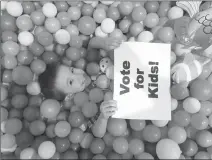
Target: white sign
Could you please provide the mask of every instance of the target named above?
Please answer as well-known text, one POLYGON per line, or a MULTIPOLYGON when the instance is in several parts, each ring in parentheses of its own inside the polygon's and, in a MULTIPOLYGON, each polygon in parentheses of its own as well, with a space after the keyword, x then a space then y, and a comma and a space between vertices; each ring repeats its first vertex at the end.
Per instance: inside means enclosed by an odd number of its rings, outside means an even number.
POLYGON ((152 43, 136 42, 124 42, 121 46, 114 51, 114 98, 117 102, 118 110, 112 118, 134 119, 157 120, 171 120, 171 106, 170 83, 170 61, 171 45, 169 44, 152 43))

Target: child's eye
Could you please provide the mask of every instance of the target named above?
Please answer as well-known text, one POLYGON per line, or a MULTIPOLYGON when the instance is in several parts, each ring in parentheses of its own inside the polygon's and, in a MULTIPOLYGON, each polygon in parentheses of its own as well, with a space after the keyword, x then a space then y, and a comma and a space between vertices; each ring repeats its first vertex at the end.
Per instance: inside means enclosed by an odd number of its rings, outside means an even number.
POLYGON ((71 80, 70 79, 69 84, 72 85, 73 81, 71 80))
POLYGON ((71 72, 74 73, 74 68, 71 68, 71 72))

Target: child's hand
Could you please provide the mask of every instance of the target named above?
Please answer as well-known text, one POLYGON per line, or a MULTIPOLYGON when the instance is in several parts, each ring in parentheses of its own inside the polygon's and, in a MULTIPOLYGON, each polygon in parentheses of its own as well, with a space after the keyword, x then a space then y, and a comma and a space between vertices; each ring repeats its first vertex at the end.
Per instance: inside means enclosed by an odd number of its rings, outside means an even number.
POLYGON ((103 117, 103 118, 107 119, 111 116, 115 114, 115 113, 118 109, 117 106, 117 102, 114 100, 108 100, 110 101, 106 101, 102 102, 101 107, 100 105, 100 110, 103 117))
POLYGON ((111 37, 107 37, 106 39, 105 37, 104 44, 104 50, 108 51, 113 50, 119 47, 122 42, 122 40, 111 37))

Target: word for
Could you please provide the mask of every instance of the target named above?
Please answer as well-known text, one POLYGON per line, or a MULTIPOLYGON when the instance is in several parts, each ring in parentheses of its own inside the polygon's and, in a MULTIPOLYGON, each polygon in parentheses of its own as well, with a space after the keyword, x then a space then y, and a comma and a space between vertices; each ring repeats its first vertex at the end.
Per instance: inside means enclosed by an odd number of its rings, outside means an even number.
MULTIPOLYGON (((148 74, 149 81, 148 86, 148 97, 151 98, 158 98, 158 78, 159 66, 158 68, 159 63, 157 62, 151 62, 150 60, 149 64, 151 73, 148 74)), ((130 76, 129 78, 130 72, 130 62, 128 61, 124 61, 123 64, 123 70, 119 72, 123 75, 122 82, 120 85, 121 91, 120 90, 120 95, 126 94, 126 93, 130 92, 130 86, 129 88, 130 80, 130 76)), ((133 84, 136 89, 144 89, 144 71, 143 71, 138 68, 137 69, 137 82, 133 84)))

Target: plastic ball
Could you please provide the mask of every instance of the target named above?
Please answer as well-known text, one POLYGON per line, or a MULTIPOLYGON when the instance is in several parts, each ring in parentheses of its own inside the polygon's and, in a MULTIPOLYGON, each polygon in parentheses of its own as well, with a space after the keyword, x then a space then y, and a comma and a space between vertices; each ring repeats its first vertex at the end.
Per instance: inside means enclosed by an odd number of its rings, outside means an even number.
POLYGON ((54 131, 56 135, 57 136, 61 138, 63 138, 69 135, 70 131, 71 131, 71 127, 69 123, 66 121, 59 121, 55 126, 54 131))
POLYGON ((167 120, 152 120, 152 122, 155 126, 159 127, 163 127, 167 125, 169 121, 167 120))
POLYGON ((114 100, 113 99, 113 93, 110 91, 109 91, 105 93, 104 96, 104 101, 114 100))
POLYGON ((43 101, 40 107, 40 112, 45 118, 49 118, 50 119, 54 118, 59 114, 60 110, 60 104, 57 100, 51 99, 47 99, 43 101))
POLYGON ((150 153, 144 152, 135 157, 138 159, 152 159, 153 160, 154 158, 150 153))
POLYGON ((115 136, 119 136, 124 135, 122 134, 126 131, 127 125, 126 120, 122 119, 118 119, 112 118, 108 120, 107 130, 111 135, 115 136))
POLYGON ((138 36, 137 41, 140 42, 151 42, 154 38, 153 34, 149 31, 145 31, 141 32, 138 36))
POLYGON ((48 2, 44 4, 42 8, 42 11, 45 16, 49 18, 54 17, 55 17, 57 13, 57 9, 55 5, 52 3, 48 2))
POLYGON ((12 31, 16 31, 17 28, 16 23, 16 19, 12 16, 8 14, 4 14, 2 15, 1 16, 1 27, 2 31, 7 31, 5 30, 12 31))
POLYGON ((39 110, 37 107, 28 106, 30 107, 26 107, 23 112, 23 115, 24 119, 25 119, 30 122, 34 121, 39 118, 40 115, 39 110))
POLYGON ((172 98, 171 99, 171 109, 173 112, 176 108, 177 110, 178 102, 176 99, 172 98))
POLYGON ((173 40, 174 36, 174 32, 172 28, 170 27, 164 27, 160 29, 159 28, 158 35, 159 40, 160 40, 166 43, 169 43, 173 40))
POLYGON ((146 121, 144 120, 130 120, 130 124, 129 122, 131 128, 135 131, 140 131, 144 129, 146 125, 146 121))
POLYGON ((1 112, 1 122, 4 122, 2 121, 7 120, 8 116, 8 112, 7 109, 6 109, 3 107, 2 106, 0 110, 1 112))
POLYGON ((86 149, 82 149, 79 153, 79 159, 90 159, 94 156, 93 155, 90 151, 91 150, 86 149))
POLYGON ((183 127, 188 126, 190 122, 191 118, 190 114, 188 112, 181 110, 177 111, 176 111, 173 116, 173 120, 178 126, 183 127))
POLYGON ((20 159, 32 159, 36 158, 37 154, 35 150, 36 149, 30 148, 26 148, 22 150, 20 154, 20 159))
POLYGON ((11 31, 6 31, 2 32, 2 38, 1 36, 2 40, 3 43, 7 41, 12 41, 17 42, 17 34, 15 32, 11 31))
POLYGON ((204 65, 202 71, 202 72, 198 78, 201 79, 206 79, 209 80, 207 78, 209 77, 212 71, 212 68, 211 70, 210 65, 204 65))
POLYGON ((49 141, 45 141, 41 143, 38 149, 38 153, 41 158, 46 159, 50 159, 55 154, 56 150, 55 144, 53 142, 49 141))
POLYGON ((31 19, 27 15, 23 15, 19 17, 16 19, 16 24, 18 28, 22 31, 28 31, 32 29, 33 28, 33 24, 31 19))
POLYGON ((149 1, 145 3, 144 6, 148 13, 156 13, 159 7, 159 2, 155 1, 149 1))
POLYGON ((23 2, 22 4, 23 10, 25 14, 29 14, 30 15, 34 10, 35 12, 36 7, 35 9, 35 6, 33 2, 23 2))
POLYGON ((23 8, 20 2, 15 1, 11 1, 7 3, 6 8, 7 12, 12 16, 16 17, 20 16, 23 12, 23 8))
POLYGON ((90 118, 95 116, 98 111, 98 108, 96 104, 92 102, 88 102, 84 103, 84 105, 82 107, 82 112, 85 117, 90 118))
POLYGON ((66 29, 69 33, 71 35, 79 35, 79 30, 76 25, 73 24, 69 24, 66 28, 66 29))
POLYGON ((59 13, 60 12, 64 12, 68 10, 69 4, 68 6, 67 2, 63 1, 58 1, 54 3, 56 4, 55 5, 59 13))
POLYGON ((78 106, 82 106, 84 103, 89 101, 89 99, 88 94, 87 94, 84 92, 79 92, 75 94, 74 99, 74 103, 78 106))
POLYGON ((75 129, 72 129, 69 135, 69 138, 70 142, 76 144, 81 142, 84 136, 83 131, 82 130, 78 128, 73 128, 75 129))
POLYGON ((92 89, 91 89, 89 93, 89 97, 90 101, 95 102, 93 103, 98 103, 102 101, 104 97, 104 95, 103 91, 99 88, 94 88, 92 89))
POLYGON ((105 156, 101 154, 99 154, 95 155, 92 159, 94 160, 95 159, 106 159, 106 157, 105 156))
POLYGON ((155 13, 150 13, 148 14, 147 14, 144 20, 144 25, 149 28, 152 28, 158 25, 159 21, 159 18, 157 14, 155 13))
MULTIPOLYGON (((56 140, 55 141, 56 151, 60 153, 66 152, 69 148, 70 146, 70 142, 68 138, 69 137, 64 138, 60 138, 58 137, 54 139, 56 140)), ((52 158, 53 160, 53 157, 52 158)))
POLYGON ((94 138, 92 142, 90 147, 90 151, 94 154, 101 154, 103 151, 105 147, 105 144, 103 140, 99 138, 94 138))
POLYGON ((84 132, 84 136, 80 144, 81 147, 84 148, 89 148, 92 142, 94 137, 93 136, 91 133, 86 132, 85 134, 84 132))
POLYGON ((121 15, 125 16, 129 15, 132 11, 133 10, 133 6, 132 2, 121 2, 118 6, 119 11, 121 15))
POLYGON ((172 85, 171 88, 171 93, 172 97, 178 100, 182 100, 189 96, 189 91, 187 87, 185 87, 181 84, 174 84, 176 85, 172 85))
POLYGON ((59 61, 57 60, 59 59, 57 55, 56 56, 55 52, 49 51, 47 51, 43 53, 42 56, 43 61, 47 64, 51 64, 59 61))
POLYGON ((128 33, 129 31, 129 29, 132 23, 132 21, 128 19, 123 19, 119 22, 118 26, 120 30, 124 33, 128 33))
POLYGON ((62 27, 67 26, 71 23, 71 19, 70 15, 66 12, 60 12, 57 14, 57 18, 60 22, 61 26, 64 26, 62 27))
POLYGON ((5 55, 9 55, 16 56, 19 52, 20 48, 18 44, 15 42, 11 41, 7 41, 3 43, 2 46, 2 50, 5 55))
POLYGON ((98 77, 96 81, 97 88, 98 87, 102 89, 105 89, 109 87, 110 83, 110 81, 107 77, 106 75, 102 75, 98 76, 98 77))
POLYGON ((194 129, 202 130, 207 128, 208 126, 208 122, 209 124, 208 119, 204 114, 198 113, 196 113, 192 115, 191 118, 191 123, 192 127, 196 128, 194 129))
POLYGON ((119 154, 123 154, 127 152, 128 148, 128 141, 123 137, 118 137, 114 139, 113 146, 114 151, 118 153, 119 154))
POLYGON ((37 36, 37 40, 40 44, 44 46, 48 46, 52 44, 53 42, 53 37, 50 33, 46 31, 44 31, 40 32, 37 36))
POLYGON ((193 81, 190 86, 190 92, 191 96, 199 100, 204 101, 205 101, 211 98, 212 96, 212 84, 211 84, 206 80, 197 79, 193 81))
POLYGON ((201 113, 205 115, 206 116, 210 116, 212 112, 212 103, 209 101, 202 101, 201 103, 201 107, 199 111, 199 113, 201 113))
POLYGON ((32 44, 34 40, 34 37, 33 36, 30 32, 24 31, 20 33, 19 33, 18 37, 18 41, 21 42, 19 43, 25 46, 28 46, 32 44))
POLYGON ((29 65, 32 61, 34 57, 32 53, 28 50, 24 50, 26 51, 20 51, 18 55, 17 54, 17 59, 20 64, 25 65, 29 65))
POLYGON ((79 50, 78 48, 70 47, 66 50, 66 54, 67 58, 73 61, 76 61, 80 59, 80 55, 79 50))
POLYGON ((6 55, 1 59, 1 63, 5 69, 12 69, 16 68, 16 67, 18 63, 16 57, 11 55, 6 55))
POLYGON ((140 34, 143 30, 144 29, 143 24, 142 24, 138 22, 137 23, 133 23, 130 27, 130 31, 129 29, 131 35, 135 37, 136 36, 140 34))
POLYGON ((102 8, 94 10, 93 15, 94 21, 95 19, 96 23, 102 23, 103 20, 106 19, 106 11, 103 9, 102 8))
POLYGON ((132 139, 131 141, 130 139, 129 146, 129 152, 133 154, 134 155, 140 155, 143 151, 144 153, 144 145, 143 141, 142 141, 139 139, 132 139))
POLYGON ((206 130, 202 130, 202 131, 197 132, 196 137, 197 138, 195 138, 198 145, 205 148, 208 147, 210 147, 212 144, 212 136, 211 132, 210 132, 206 130))
POLYGON ((67 11, 71 19, 72 20, 76 20, 74 21, 78 20, 81 16, 81 12, 79 7, 73 6, 69 8, 68 11, 67 11))
POLYGON ((108 36, 108 34, 104 33, 101 28, 102 27, 98 26, 95 31, 95 35, 98 37, 102 37, 103 38, 108 36))
POLYGON ((114 66, 109 66, 106 70, 106 75, 108 79, 114 79, 114 66))
POLYGON ((120 14, 118 8, 116 7, 112 7, 112 6, 108 8, 107 13, 107 17, 113 19, 115 21, 116 21, 120 18, 120 14))
POLYGON ((37 59, 35 59, 35 61, 34 59, 30 65, 31 70, 36 74, 38 75, 42 73, 46 70, 46 65, 43 60, 37 59))
POLYGON ((115 27, 115 22, 110 18, 106 18, 102 21, 101 26, 101 28, 103 32, 109 34, 107 33, 112 33, 114 31, 115 27))
POLYGON ((204 151, 199 151, 194 157, 194 159, 210 159, 211 158, 210 154, 204 151))
POLYGON ((37 136, 41 135, 45 132, 46 126, 45 122, 44 122, 40 120, 36 120, 32 122, 31 121, 29 128, 30 133, 35 136, 37 136))
POLYGON ((187 137, 187 135, 185 129, 181 127, 176 126, 171 128, 170 128, 168 132, 168 137, 173 140, 177 143, 180 144, 184 142, 185 142, 185 141, 187 137))
POLYGON ((90 62, 92 63, 88 63, 86 69, 86 73, 87 71, 88 75, 93 76, 99 75, 98 74, 100 70, 100 68, 98 64, 94 62, 90 62))
POLYGON ((18 66, 13 70, 12 75, 13 81, 19 85, 26 85, 32 81, 33 77, 32 71, 31 71, 29 67, 25 66, 18 66))
POLYGON ((153 125, 147 125, 143 130, 143 137, 145 141, 153 143, 159 141, 159 140, 161 137, 161 133, 159 128, 153 125))
POLYGON ((81 14, 84 16, 92 16, 94 11, 94 7, 92 5, 88 4, 83 4, 82 8, 81 9, 81 14))
POLYGON ((193 113, 191 114, 196 113, 200 110, 201 106, 200 102, 196 99, 191 97, 187 98, 183 101, 183 108, 189 113, 193 113))
POLYGON ((171 5, 170 1, 164 1, 162 2, 161 2, 159 7, 157 13, 159 16, 160 17, 166 17, 168 12, 170 9, 171 5))
POLYGON ((181 154, 182 153, 178 144, 172 140, 170 139, 163 139, 161 140, 157 143, 156 148, 157 155, 159 159, 179 159, 181 154))
POLYGON ((10 118, 12 119, 8 119, 6 122, 5 127, 5 133, 14 135, 19 133, 21 130, 23 126, 21 121, 19 119, 15 118, 10 118))
POLYGON ((78 155, 75 151, 71 150, 67 150, 63 155, 63 159, 78 159, 78 155))
POLYGON ((198 150, 198 146, 197 146, 196 142, 190 139, 187 139, 184 143, 180 144, 180 147, 182 151, 183 155, 191 157, 195 155, 196 154, 198 150))
POLYGON ((78 28, 81 33, 85 35, 90 35, 94 33, 96 28, 96 24, 93 18, 92 18, 88 16, 84 16, 80 18, 78 24, 78 28))
POLYGON ((5 135, 1 135, 1 149, 9 149, 15 146, 16 144, 16 140, 14 135, 8 134, 3 134, 5 135))
POLYGON ((83 123, 85 118, 84 117, 82 113, 78 111, 74 111, 76 112, 71 112, 70 116, 69 116, 68 120, 71 125, 71 127, 78 127, 83 123))
POLYGON ((45 25, 44 23, 46 30, 47 28, 47 32, 48 31, 51 33, 56 33, 61 27, 60 21, 56 18, 47 18, 45 21, 45 25))
POLYGON ((75 35, 71 36, 71 37, 69 45, 72 47, 74 47, 80 49, 81 48, 83 44, 83 40, 80 36, 75 35))
POLYGON ((170 20, 178 19, 182 17, 183 17, 184 11, 183 13, 183 9, 177 6, 172 6, 174 7, 170 8, 167 15, 170 20))
POLYGON ((59 29, 55 34, 55 38, 58 43, 64 45, 69 43, 71 38, 70 37, 69 33, 67 33, 69 32, 64 29, 59 29))
POLYGON ((135 7, 132 12, 131 16, 132 16, 133 21, 139 22, 143 21, 146 17, 147 13, 145 8, 142 6, 137 6, 139 7, 135 7))

